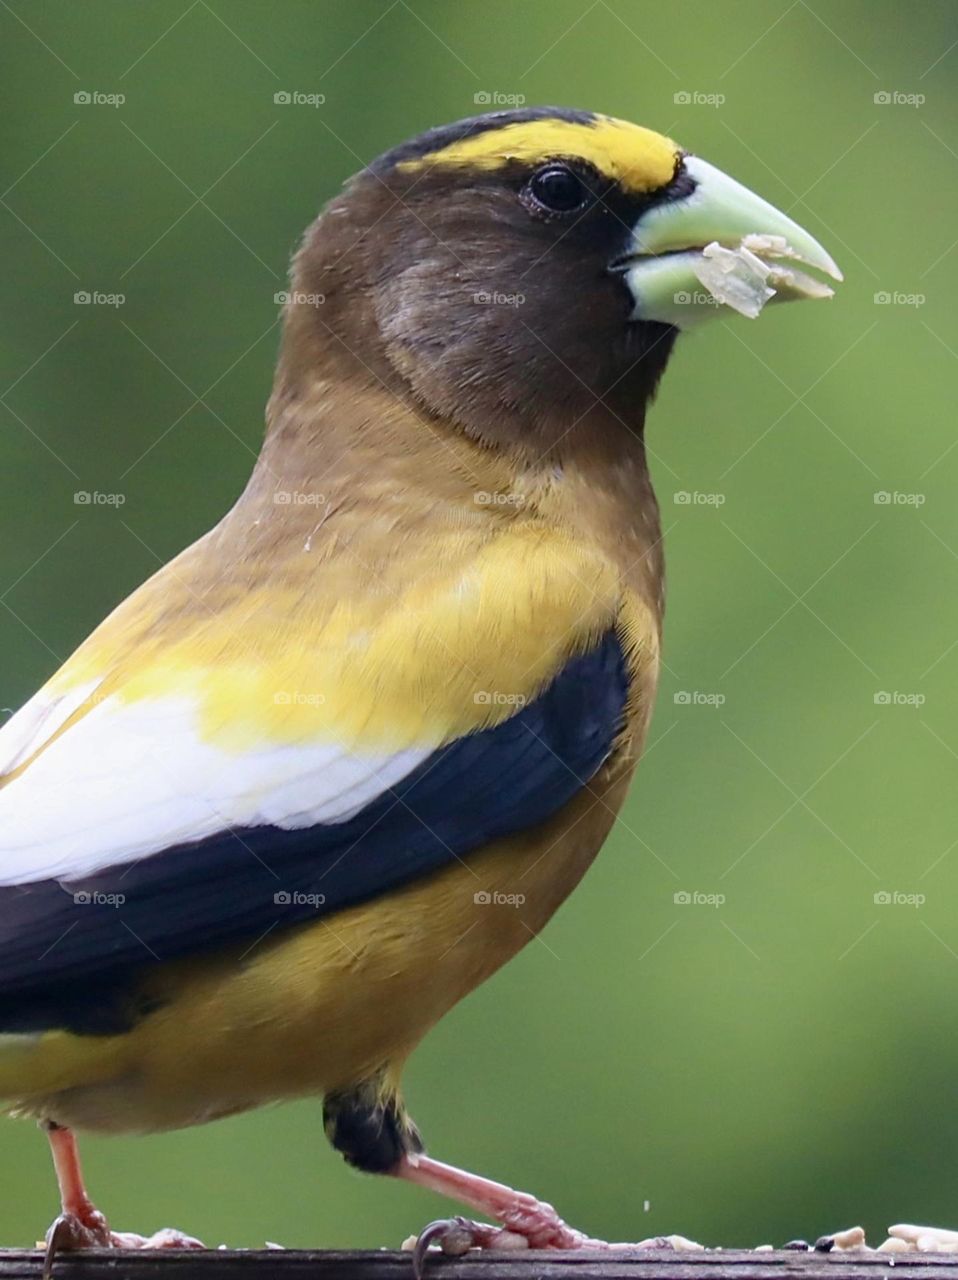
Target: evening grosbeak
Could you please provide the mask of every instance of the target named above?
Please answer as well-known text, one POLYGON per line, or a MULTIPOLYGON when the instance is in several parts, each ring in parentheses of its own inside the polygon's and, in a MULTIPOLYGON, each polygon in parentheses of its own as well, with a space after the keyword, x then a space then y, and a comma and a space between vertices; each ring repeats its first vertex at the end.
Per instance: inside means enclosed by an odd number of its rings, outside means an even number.
POLYGON ((276 1100, 322 1094, 326 1135, 351 1165, 445 1193, 501 1227, 454 1221, 422 1236, 458 1245, 524 1240, 534 1247, 594 1245, 536 1199, 429 1159, 399 1094, 403 1064, 430 1027, 541 930, 591 864, 621 807, 653 711, 663 606, 661 531, 642 438, 646 411, 680 330, 729 308, 755 317, 766 302, 831 293, 801 266, 841 278, 831 258, 805 230, 729 177, 655 132, 590 112, 545 108, 490 114, 433 130, 386 153, 352 179, 308 230, 294 261, 264 445, 245 491, 223 520, 122 602, 0 734, 0 1094, 14 1113, 38 1118, 49 1132, 63 1201, 47 1254, 58 1247, 184 1243, 174 1232, 144 1240, 111 1232, 84 1192, 72 1130, 155 1131, 200 1123, 276 1100))

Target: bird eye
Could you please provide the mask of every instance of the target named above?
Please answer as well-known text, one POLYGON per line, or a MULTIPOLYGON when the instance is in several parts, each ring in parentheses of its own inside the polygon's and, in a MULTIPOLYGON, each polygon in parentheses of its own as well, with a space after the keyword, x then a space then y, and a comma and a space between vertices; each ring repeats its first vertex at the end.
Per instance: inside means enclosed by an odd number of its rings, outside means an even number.
POLYGON ((528 191, 533 201, 544 210, 554 213, 567 213, 575 211, 583 207, 589 198, 589 190, 578 176, 564 165, 551 165, 537 171, 529 181, 528 191))

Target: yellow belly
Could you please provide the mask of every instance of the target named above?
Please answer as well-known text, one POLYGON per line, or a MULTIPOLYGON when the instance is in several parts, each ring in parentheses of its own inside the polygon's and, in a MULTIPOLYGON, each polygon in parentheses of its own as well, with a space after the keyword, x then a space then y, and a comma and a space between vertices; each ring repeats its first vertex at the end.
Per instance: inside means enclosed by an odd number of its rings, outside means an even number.
POLYGON ((164 1003, 124 1035, 86 1038, 59 1031, 35 1037, 0 1037, 0 1093, 19 1113, 47 1117, 75 1128, 120 1131, 177 1128, 272 1101, 345 1088, 386 1067, 394 1079, 417 1042, 448 1009, 508 960, 541 929, 582 876, 601 845, 621 803, 631 772, 631 752, 624 752, 545 826, 500 842, 419 882, 333 916, 209 956, 158 967, 148 979, 164 1003))

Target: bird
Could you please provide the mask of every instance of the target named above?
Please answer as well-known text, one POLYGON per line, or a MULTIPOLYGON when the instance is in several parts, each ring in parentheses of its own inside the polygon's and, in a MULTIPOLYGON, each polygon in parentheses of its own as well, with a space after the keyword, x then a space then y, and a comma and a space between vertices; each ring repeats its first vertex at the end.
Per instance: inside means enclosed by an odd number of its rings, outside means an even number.
POLYGON ((417 1268, 429 1246, 569 1248, 602 1243, 567 1225, 547 1202, 432 1158, 403 1102, 400 1077, 411 1052, 449 1010, 537 936, 594 862, 626 795, 654 708, 664 607, 662 534, 645 444, 645 416, 679 335, 715 315, 758 317, 767 303, 829 296, 839 268, 809 232, 721 170, 657 132, 595 111, 525 106, 436 127, 387 151, 351 178, 308 228, 293 258, 263 445, 243 493, 222 520, 126 598, 0 731, 0 1098, 7 1113, 36 1120, 49 1137, 62 1203, 47 1237, 47 1274, 58 1250, 199 1244, 171 1230, 147 1238, 113 1231, 84 1188, 76 1133, 146 1133, 191 1126, 281 1100, 321 1097, 325 1135, 351 1166, 443 1193, 477 1216, 440 1219, 418 1237, 417 1268))

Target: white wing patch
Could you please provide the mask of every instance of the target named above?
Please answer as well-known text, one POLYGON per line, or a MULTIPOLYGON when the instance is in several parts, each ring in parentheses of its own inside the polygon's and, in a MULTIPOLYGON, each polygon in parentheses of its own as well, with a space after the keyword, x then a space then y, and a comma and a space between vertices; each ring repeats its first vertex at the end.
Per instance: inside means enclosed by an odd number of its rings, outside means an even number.
MULTIPOLYGON (((272 824, 287 829, 345 822, 385 792, 432 753, 427 747, 386 754, 355 755, 334 744, 275 746, 235 755, 200 740, 194 705, 185 698, 123 703, 111 696, 99 704, 43 751, 20 776, 0 787, 0 886, 51 878, 72 879, 233 828, 272 824)), ((0 766, 8 771, 44 743, 93 690, 89 687, 54 703, 28 704, 0 731, 0 766)))
POLYGON ((92 680, 59 697, 51 697, 42 691, 35 695, 0 728, 0 780, 41 747, 95 691, 101 680, 92 680))

